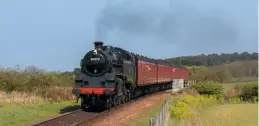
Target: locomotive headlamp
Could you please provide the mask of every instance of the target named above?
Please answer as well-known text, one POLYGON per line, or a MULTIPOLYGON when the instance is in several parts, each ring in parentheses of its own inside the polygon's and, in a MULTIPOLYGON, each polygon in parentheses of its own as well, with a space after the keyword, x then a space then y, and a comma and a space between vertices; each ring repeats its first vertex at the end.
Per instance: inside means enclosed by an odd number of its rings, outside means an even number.
POLYGON ((94 48, 93 55, 97 55, 97 49, 95 49, 94 48))

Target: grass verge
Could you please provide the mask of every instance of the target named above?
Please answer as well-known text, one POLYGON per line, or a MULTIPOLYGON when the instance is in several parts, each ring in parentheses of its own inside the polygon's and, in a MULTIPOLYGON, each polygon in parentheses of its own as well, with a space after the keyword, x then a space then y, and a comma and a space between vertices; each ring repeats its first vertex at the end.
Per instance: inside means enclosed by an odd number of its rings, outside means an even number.
POLYGON ((58 102, 60 103, 46 104, 39 104, 29 105, 13 106, 0 108, 0 126, 18 126, 25 125, 38 121, 59 115, 60 112, 63 111, 65 112, 68 107, 72 108, 76 106, 77 104, 74 102, 58 102))
POLYGON ((155 117, 156 113, 159 112, 162 107, 164 103, 165 102, 161 102, 157 104, 154 104, 150 110, 151 111, 148 111, 144 113, 143 114, 140 119, 134 120, 134 122, 129 126, 148 126, 150 122, 150 119, 154 117, 155 117))

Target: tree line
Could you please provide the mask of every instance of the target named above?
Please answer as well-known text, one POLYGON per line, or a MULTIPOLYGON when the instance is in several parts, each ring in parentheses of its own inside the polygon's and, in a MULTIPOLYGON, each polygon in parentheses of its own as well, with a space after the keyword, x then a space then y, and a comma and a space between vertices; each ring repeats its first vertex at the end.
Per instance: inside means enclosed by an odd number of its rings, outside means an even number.
POLYGON ((193 56, 184 56, 171 58, 165 59, 167 61, 173 64, 179 65, 192 66, 205 66, 209 67, 217 65, 225 64, 229 64, 235 61, 241 61, 254 60, 258 60, 258 53, 256 52, 252 53, 246 52, 240 53, 236 52, 234 53, 230 53, 214 54, 216 53, 206 55, 204 54, 193 56))

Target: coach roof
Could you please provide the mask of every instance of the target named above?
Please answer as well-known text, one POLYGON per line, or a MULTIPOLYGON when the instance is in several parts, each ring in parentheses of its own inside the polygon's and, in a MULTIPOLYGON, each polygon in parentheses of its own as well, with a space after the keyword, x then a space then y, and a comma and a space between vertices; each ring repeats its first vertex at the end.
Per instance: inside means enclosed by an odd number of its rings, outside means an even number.
POLYGON ((170 63, 164 60, 158 59, 156 59, 157 64, 165 65, 168 66, 172 66, 170 63))

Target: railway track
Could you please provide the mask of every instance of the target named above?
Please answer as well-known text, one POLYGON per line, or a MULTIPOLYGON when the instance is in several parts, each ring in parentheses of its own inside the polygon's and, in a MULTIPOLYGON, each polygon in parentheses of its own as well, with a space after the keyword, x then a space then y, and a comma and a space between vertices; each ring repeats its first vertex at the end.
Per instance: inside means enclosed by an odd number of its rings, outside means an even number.
POLYGON ((34 124, 29 125, 31 126, 68 126, 72 125, 77 122, 79 122, 86 119, 90 118, 99 114, 98 112, 86 112, 80 109, 69 113, 63 114, 56 117, 52 118, 39 122, 38 122, 34 124))
POLYGON ((165 93, 170 93, 172 92, 164 91, 160 91, 162 92, 158 92, 140 97, 132 100, 127 103, 119 105, 110 109, 111 110, 106 110, 102 111, 98 110, 84 111, 80 109, 72 112, 60 115, 56 117, 52 118, 39 122, 29 125, 30 126, 81 126, 90 125, 92 121, 93 121, 98 118, 104 116, 109 116, 109 112, 110 113, 118 109, 121 109, 126 106, 130 104, 133 104, 136 100, 140 100, 146 98, 146 97, 150 97, 154 95, 157 95, 165 93))

